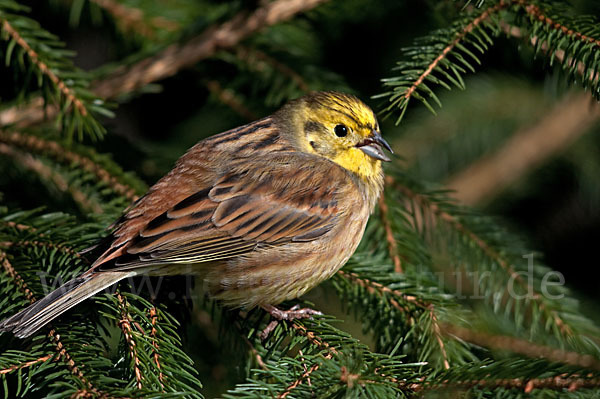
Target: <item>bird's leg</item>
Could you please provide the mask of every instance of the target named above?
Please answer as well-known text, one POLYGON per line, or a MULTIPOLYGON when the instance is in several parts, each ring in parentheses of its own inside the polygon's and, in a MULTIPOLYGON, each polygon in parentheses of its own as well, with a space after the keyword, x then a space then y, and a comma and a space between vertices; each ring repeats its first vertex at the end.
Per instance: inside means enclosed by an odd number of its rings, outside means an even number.
POLYGON ((262 305, 261 307, 271 315, 275 319, 270 322, 260 334, 260 339, 265 340, 274 329, 280 321, 284 320, 291 321, 297 319, 309 318, 315 315, 322 315, 322 312, 309 308, 300 308, 299 305, 295 305, 288 310, 283 310, 271 305, 262 305))

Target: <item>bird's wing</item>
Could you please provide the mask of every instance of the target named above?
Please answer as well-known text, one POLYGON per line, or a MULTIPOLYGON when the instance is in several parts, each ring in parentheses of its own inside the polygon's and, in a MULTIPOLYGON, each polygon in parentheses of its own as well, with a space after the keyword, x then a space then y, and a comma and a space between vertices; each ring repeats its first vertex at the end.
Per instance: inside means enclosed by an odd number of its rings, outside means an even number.
POLYGON ((338 211, 337 185, 312 166, 288 162, 252 162, 251 168, 244 165, 233 166, 210 186, 189 196, 150 221, 126 246, 121 256, 116 258, 114 264, 100 265, 100 270, 121 270, 154 264, 207 262, 232 258, 252 251, 262 245, 278 245, 294 241, 308 241, 316 239, 330 230, 334 224, 338 211))

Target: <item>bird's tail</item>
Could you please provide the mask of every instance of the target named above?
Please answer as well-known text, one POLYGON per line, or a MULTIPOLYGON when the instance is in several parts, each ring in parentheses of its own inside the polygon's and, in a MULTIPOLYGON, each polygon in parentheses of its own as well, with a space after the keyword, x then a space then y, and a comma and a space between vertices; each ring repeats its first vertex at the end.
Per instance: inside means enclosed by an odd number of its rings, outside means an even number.
POLYGON ((25 309, 0 323, 0 332, 13 332, 18 338, 24 338, 33 334, 49 322, 77 304, 115 283, 131 275, 133 273, 121 272, 99 272, 86 274, 69 281, 40 300, 35 302, 25 309))

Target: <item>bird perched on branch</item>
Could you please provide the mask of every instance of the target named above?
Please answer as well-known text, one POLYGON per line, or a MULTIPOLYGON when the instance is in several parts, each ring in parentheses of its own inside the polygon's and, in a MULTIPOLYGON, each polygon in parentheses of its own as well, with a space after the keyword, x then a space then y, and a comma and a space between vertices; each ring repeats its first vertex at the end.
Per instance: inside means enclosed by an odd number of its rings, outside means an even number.
POLYGON ((127 210, 112 227, 111 234, 92 250, 98 256, 89 270, 0 324, 0 331, 11 331, 18 337, 30 336, 51 320, 92 295, 125 278, 143 274, 154 275, 196 274, 202 276, 211 296, 228 306, 249 308, 261 306, 276 319, 306 317, 313 313, 310 309, 282 310, 274 306, 285 300, 296 298, 335 273, 351 256, 361 240, 368 219, 384 186, 381 161, 390 161, 382 149, 392 150, 380 134, 378 122, 372 110, 354 96, 332 92, 317 92, 290 102, 271 116, 202 140, 178 160, 175 167, 127 210))

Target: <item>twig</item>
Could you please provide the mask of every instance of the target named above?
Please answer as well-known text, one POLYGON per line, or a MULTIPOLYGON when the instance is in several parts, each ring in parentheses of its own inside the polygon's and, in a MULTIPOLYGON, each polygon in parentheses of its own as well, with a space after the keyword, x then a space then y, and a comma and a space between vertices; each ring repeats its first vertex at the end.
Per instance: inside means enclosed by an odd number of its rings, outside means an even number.
POLYGON ((386 239, 388 246, 388 251, 391 258, 394 264, 394 271, 397 273, 403 273, 401 261, 398 251, 397 244, 393 232, 390 221, 389 214, 389 210, 385 198, 384 194, 382 194, 378 201, 381 218, 381 221, 385 230, 386 235, 386 239))
MULTIPOLYGON (((377 282, 361 277, 356 273, 339 270, 337 274, 361 286, 371 293, 376 292, 376 291, 382 294, 388 294, 402 299, 424 309, 429 309, 430 305, 429 303, 423 302, 415 296, 405 294, 398 290, 393 290, 377 282)), ((395 299, 390 299, 390 303, 396 308, 404 312, 410 312, 410 309, 394 300, 395 299)))
POLYGON ((0 154, 8 156, 12 158, 24 167, 36 173, 44 180, 52 182, 56 188, 69 194, 78 205, 83 209, 95 213, 100 214, 104 212, 101 206, 95 201, 89 198, 86 194, 72 186, 68 182, 64 177, 57 173, 37 159, 28 154, 17 151, 5 144, 0 143, 0 154))
POLYGON ((22 48, 25 50, 32 63, 36 65, 38 69, 56 85, 61 93, 66 97, 68 102, 73 104, 78 111, 82 116, 86 116, 88 112, 85 106, 81 101, 74 93, 73 90, 66 85, 45 63, 40 60, 38 55, 12 26, 6 19, 0 19, 2 23, 2 30, 6 31, 11 38, 22 48))
MULTIPOLYGON (((51 329, 47 336, 54 344, 59 357, 63 359, 66 364, 68 370, 81 381, 81 383, 94 393, 96 397, 106 398, 108 396, 97 389, 91 383, 76 364, 65 348, 60 340, 60 335, 53 329, 51 329)), ((5 271, 15 282, 19 290, 23 292, 27 298, 31 303, 35 302, 36 298, 23 279, 16 271, 10 263, 5 252, 0 249, 0 262, 5 271)))
MULTIPOLYGON (((339 353, 336 349, 325 341, 318 337, 312 332, 307 330, 305 326, 295 323, 290 324, 297 334, 304 336, 312 344, 320 348, 327 350, 328 353, 324 355, 324 359, 331 359, 333 355, 339 353)), ((303 373, 281 393, 277 397, 277 399, 282 399, 288 396, 291 392, 294 389, 301 384, 305 380, 309 380, 312 373, 318 369, 320 365, 318 363, 314 363, 309 369, 305 369, 304 373, 303 373)))
POLYGON ((164 390, 163 379, 164 378, 159 359, 160 359, 159 350, 159 346, 157 338, 157 332, 156 325, 158 318, 157 311, 155 305, 149 310, 152 326, 150 335, 152 339, 152 344, 154 348, 153 358, 157 367, 159 371, 159 380, 164 390))
POLYGON ((447 353, 444 342, 443 343, 441 328, 436 315, 435 314, 433 306, 431 306, 430 313, 430 318, 432 322, 432 326, 435 337, 442 354, 443 364, 445 369, 448 370, 450 366, 447 353))
POLYGON ((146 22, 144 15, 141 9, 128 7, 113 0, 89 0, 104 9, 127 31, 134 31, 148 38, 154 38, 156 35, 155 28, 160 28, 171 31, 179 30, 179 24, 173 21, 168 20, 162 17, 154 17, 149 20, 150 23, 146 22))
POLYGON ((586 42, 594 45, 600 47, 600 40, 586 35, 569 28, 557 22, 546 16, 540 8, 536 5, 523 0, 519 0, 516 2, 526 7, 525 8, 526 12, 531 16, 535 18, 549 26, 555 30, 560 30, 564 34, 574 37, 579 40, 585 43, 586 42))
POLYGON ((296 72, 291 68, 260 50, 253 48, 249 48, 242 45, 235 46, 235 53, 237 57, 246 62, 251 66, 255 66, 256 69, 260 71, 264 68, 264 65, 268 65, 282 74, 290 78, 298 87, 302 92, 309 92, 310 88, 301 75, 296 72), (259 61, 258 63, 254 61, 259 61))
POLYGON ((533 358, 543 358, 552 362, 556 362, 589 369, 600 370, 600 360, 590 355, 578 353, 536 344, 530 341, 508 336, 490 335, 482 332, 478 332, 458 326, 448 324, 444 324, 442 328, 443 333, 480 346, 492 349, 509 351, 533 358))
POLYGON ((114 191, 131 201, 135 201, 138 197, 135 190, 130 186, 125 183, 121 183, 118 178, 91 159, 63 147, 59 143, 52 141, 43 139, 39 137, 19 132, 14 132, 0 131, 0 142, 25 149, 29 152, 33 152, 49 156, 61 162, 78 164, 87 172, 94 174, 98 180, 104 183, 114 191))
MULTIPOLYGON (((444 368, 449 370, 450 366, 446 349, 441 334, 439 322, 435 313, 435 308, 433 304, 424 302, 414 296, 407 295, 397 290, 393 290, 379 283, 359 276, 355 273, 347 272, 341 270, 336 273, 349 280, 353 281, 360 286, 366 289, 370 293, 377 292, 381 295, 386 294, 400 298, 412 303, 428 312, 429 317, 431 321, 434 336, 442 354, 444 368)), ((414 317, 411 313, 410 309, 402 305, 393 298, 387 299, 391 305, 403 312, 407 314, 411 324, 416 322, 414 317)))
POLYGON ((455 191, 453 197, 462 203, 472 205, 488 202, 532 169, 540 165, 549 158, 564 149, 585 133, 589 131, 600 118, 600 107, 588 93, 570 95, 550 110, 535 126, 517 131, 502 147, 492 154, 483 157, 449 178, 446 182, 447 187, 455 191))
POLYGON ((503 379, 489 378, 485 378, 477 380, 459 381, 446 381, 439 383, 411 384, 413 391, 417 392, 421 391, 436 390, 447 388, 456 389, 469 389, 477 387, 492 388, 521 389, 526 393, 530 393, 537 389, 548 389, 561 391, 566 389, 571 392, 582 389, 596 388, 600 386, 600 378, 584 378, 576 376, 569 376, 565 374, 555 376, 543 378, 525 379, 527 378, 509 378, 503 379))
POLYGON ((235 94, 232 90, 223 88, 220 83, 214 80, 211 80, 205 83, 210 92, 221 102, 230 108, 245 119, 249 121, 257 119, 257 116, 248 109, 235 94))
POLYGON ((16 365, 11 366, 5 369, 1 369, 0 371, 0 375, 7 374, 13 371, 29 367, 38 363, 47 361, 53 357, 53 355, 46 355, 46 356, 27 362, 16 365))
MULTIPOLYGON (((506 259, 476 234, 463 225, 457 218, 445 211, 441 210, 437 204, 432 203, 422 195, 414 192, 409 188, 405 186, 397 184, 392 177, 386 176, 386 184, 394 186, 399 190, 407 197, 419 204, 421 208, 429 210, 431 214, 435 215, 441 220, 447 223, 460 233, 468 238, 487 256, 493 260, 513 279, 523 287, 527 289, 533 289, 522 277, 506 259)), ((537 302, 540 309, 544 312, 552 319, 554 323, 560 330, 562 334, 568 337, 573 335, 571 328, 562 319, 555 310, 548 309, 546 305, 542 300, 542 296, 538 293, 534 291, 532 299, 537 302)))
POLYGON ((507 2, 501 1, 497 4, 487 9, 462 29, 451 43, 443 49, 441 53, 430 63, 428 67, 406 91, 403 96, 406 100, 410 99, 413 94, 417 89, 427 78, 433 71, 464 38, 468 34, 476 27, 496 13, 508 6, 507 2))
POLYGON ((119 307, 121 311, 121 318, 118 324, 122 331, 129 348, 130 355, 134 363, 134 372, 137 384, 137 388, 142 389, 142 378, 140 366, 140 360, 137 353, 136 343, 132 335, 131 318, 127 308, 128 307, 126 302, 123 298, 120 293, 116 293, 119 303, 119 307))
MULTIPOLYGON (((96 95, 103 98, 114 98, 122 94, 134 91, 152 82, 172 76, 182 69, 187 68, 215 54, 218 50, 231 48, 250 35, 267 27, 291 18, 297 14, 309 10, 328 0, 277 0, 267 3, 248 16, 243 13, 238 14, 229 21, 217 26, 208 29, 201 35, 183 44, 172 44, 164 50, 129 67, 120 68, 104 79, 92 85, 92 92, 96 95)), ((0 112, 0 126, 13 124, 19 127, 31 126, 56 115, 57 108, 50 106, 43 109, 43 100, 37 99, 25 108, 17 108, 13 107, 0 112)))

